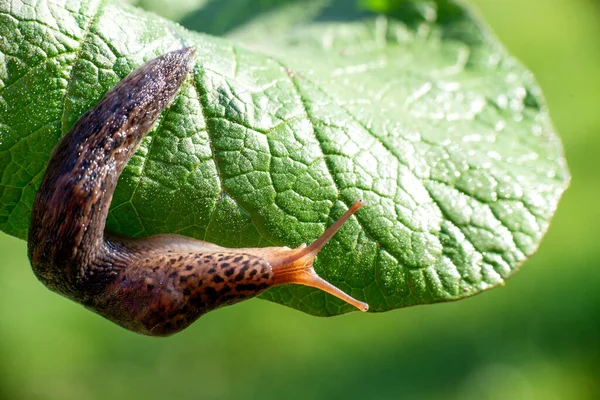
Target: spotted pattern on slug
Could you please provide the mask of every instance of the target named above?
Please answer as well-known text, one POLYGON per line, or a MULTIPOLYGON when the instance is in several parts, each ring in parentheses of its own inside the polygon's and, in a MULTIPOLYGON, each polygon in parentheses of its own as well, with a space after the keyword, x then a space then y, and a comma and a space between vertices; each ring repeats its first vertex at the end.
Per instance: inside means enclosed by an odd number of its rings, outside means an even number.
POLYGON ((255 296, 273 285, 273 271, 268 262, 263 258, 245 254, 224 253, 174 253, 155 259, 147 258, 120 273, 114 283, 107 288, 102 295, 98 296, 89 304, 102 315, 111 313, 111 319, 115 320, 115 303, 128 298, 118 308, 127 310, 117 322, 121 325, 138 332, 143 331, 153 335, 168 335, 186 328, 201 315, 218 307, 234 303, 255 296), (130 292, 145 294, 132 300, 125 294, 130 292), (137 316, 133 319, 129 317, 132 312, 137 316))

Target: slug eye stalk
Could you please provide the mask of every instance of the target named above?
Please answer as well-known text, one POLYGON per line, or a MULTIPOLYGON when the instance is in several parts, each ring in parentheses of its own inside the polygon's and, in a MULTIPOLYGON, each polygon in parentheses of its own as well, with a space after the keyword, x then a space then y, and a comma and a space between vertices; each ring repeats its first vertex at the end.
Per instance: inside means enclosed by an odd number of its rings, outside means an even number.
POLYGON ((303 245, 295 249, 286 250, 285 252, 276 252, 271 256, 266 256, 273 268, 275 285, 288 284, 300 284, 317 288, 330 294, 352 305, 361 311, 368 311, 368 304, 355 299, 323 279, 317 275, 313 267, 313 263, 316 256, 327 243, 353 214, 364 205, 363 200, 356 200, 346 213, 331 226, 317 239, 308 246, 303 245))
POLYGON ((139 239, 128 238, 105 232, 105 222, 118 178, 126 164, 161 113, 171 102, 191 69, 195 49, 185 48, 164 55, 148 62, 114 86, 96 106, 83 115, 68 134, 60 140, 52 154, 32 209, 28 246, 28 254, 35 274, 46 286, 126 328, 142 334, 164 336, 180 331, 208 311, 258 295, 270 287, 285 284, 301 284, 315 287, 333 295, 364 311, 368 308, 366 304, 353 298, 321 278, 314 271, 313 262, 316 255, 341 227, 364 204, 359 200, 315 242, 292 249, 281 247, 231 249, 177 235, 157 235, 139 239))

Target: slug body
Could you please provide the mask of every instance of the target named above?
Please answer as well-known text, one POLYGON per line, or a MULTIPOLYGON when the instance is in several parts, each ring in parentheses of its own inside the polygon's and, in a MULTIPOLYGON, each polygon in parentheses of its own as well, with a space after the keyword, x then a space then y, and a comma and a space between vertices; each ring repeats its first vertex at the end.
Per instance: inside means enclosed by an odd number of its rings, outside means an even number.
POLYGON ((292 283, 308 285, 322 289, 366 311, 367 305, 347 295, 317 276, 312 266, 314 257, 343 224, 363 203, 357 202, 317 240, 308 246, 303 245, 296 249, 281 247, 231 249, 177 235, 158 235, 140 239, 127 238, 105 232, 105 222, 118 177, 143 138, 163 111, 173 100, 191 67, 194 51, 191 47, 166 54, 147 63, 114 86, 97 105, 82 116, 69 133, 63 137, 54 150, 33 206, 28 245, 28 253, 35 274, 47 287, 75 301, 126 328, 142 334, 165 336, 182 330, 203 314, 215 308, 255 296, 272 286, 292 283))

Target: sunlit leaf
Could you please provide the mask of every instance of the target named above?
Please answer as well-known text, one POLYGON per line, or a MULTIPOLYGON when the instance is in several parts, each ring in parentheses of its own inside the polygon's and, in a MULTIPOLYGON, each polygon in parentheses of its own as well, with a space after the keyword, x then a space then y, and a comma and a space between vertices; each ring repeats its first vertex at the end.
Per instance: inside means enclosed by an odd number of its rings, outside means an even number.
MULTIPOLYGON (((229 246, 296 245, 313 240, 358 197, 367 203, 320 254, 315 267, 321 275, 378 311, 463 298, 502 283, 536 250, 570 176, 536 82, 463 7, 452 2, 400 2, 385 15, 369 14, 363 1, 354 7, 343 7, 344 1, 308 1, 304 13, 290 17, 298 2, 276 2, 265 16, 221 26, 226 39, 192 32, 152 14, 112 1, 54 1, 0 2, 0 228, 11 235, 26 238, 31 206, 52 148, 86 110, 95 104, 110 87, 146 60, 189 44, 197 48, 195 71, 127 167, 118 184, 108 222, 109 229, 140 237, 169 231, 229 246), (286 21, 279 26, 264 25, 275 18, 286 21)), ((301 286, 287 286, 268 291, 263 297, 316 315, 331 315, 349 311, 349 307, 321 292, 301 286)))

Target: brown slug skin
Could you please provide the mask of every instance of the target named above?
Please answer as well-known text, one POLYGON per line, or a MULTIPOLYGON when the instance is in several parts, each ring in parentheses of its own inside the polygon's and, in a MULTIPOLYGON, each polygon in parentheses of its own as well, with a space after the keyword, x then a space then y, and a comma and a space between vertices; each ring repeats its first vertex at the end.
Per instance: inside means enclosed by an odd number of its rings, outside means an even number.
POLYGON ((255 296, 275 285, 294 283, 317 287, 346 301, 364 311, 368 308, 366 304, 352 298, 317 276, 312 266, 314 257, 343 224, 363 203, 357 202, 317 240, 308 246, 303 245, 296 249, 280 247, 231 249, 176 235, 159 235, 138 239, 121 237, 105 231, 105 222, 118 177, 143 138, 163 111, 172 101, 191 68, 195 49, 185 48, 151 60, 114 86, 96 106, 82 116, 69 133, 63 137, 54 150, 33 206, 29 232, 28 253, 35 274, 46 286, 126 328, 142 334, 164 336, 183 330, 203 314, 215 308, 255 296))

